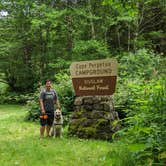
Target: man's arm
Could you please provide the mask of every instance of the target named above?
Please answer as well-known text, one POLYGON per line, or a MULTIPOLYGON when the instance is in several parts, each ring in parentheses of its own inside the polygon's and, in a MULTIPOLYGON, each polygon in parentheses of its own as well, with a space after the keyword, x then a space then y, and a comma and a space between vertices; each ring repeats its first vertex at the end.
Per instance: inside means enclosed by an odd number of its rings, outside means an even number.
POLYGON ((40 99, 40 103, 41 113, 43 113, 44 115, 45 111, 43 101, 43 99, 40 99))

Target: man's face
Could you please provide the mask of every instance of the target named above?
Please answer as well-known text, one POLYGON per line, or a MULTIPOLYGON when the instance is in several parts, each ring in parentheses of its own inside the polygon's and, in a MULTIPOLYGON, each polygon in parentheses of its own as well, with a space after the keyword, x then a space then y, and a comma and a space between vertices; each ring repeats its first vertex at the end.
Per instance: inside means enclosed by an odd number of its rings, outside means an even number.
POLYGON ((49 90, 51 87, 51 83, 52 82, 48 81, 46 83, 46 88, 49 90))

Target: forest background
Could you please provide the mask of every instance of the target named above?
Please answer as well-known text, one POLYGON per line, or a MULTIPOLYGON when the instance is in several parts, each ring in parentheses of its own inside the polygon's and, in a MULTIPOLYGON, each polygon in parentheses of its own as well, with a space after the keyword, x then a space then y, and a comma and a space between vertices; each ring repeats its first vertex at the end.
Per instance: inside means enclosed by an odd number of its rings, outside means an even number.
POLYGON ((66 115, 66 125, 68 125, 69 117, 73 109, 73 103, 75 96, 70 78, 69 67, 73 61, 92 60, 109 58, 113 57, 117 59, 119 64, 118 79, 116 88, 116 92, 113 97, 116 110, 119 114, 120 120, 116 123, 121 123, 122 129, 113 135, 113 141, 117 144, 119 148, 109 155, 124 155, 124 145, 128 145, 127 152, 132 154, 130 158, 126 157, 126 161, 130 159, 136 165, 143 164, 148 165, 157 163, 162 165, 166 160, 166 112, 166 87, 165 89, 166 81, 165 77, 166 73, 166 4, 165 0, 141 0, 125 1, 119 0, 115 1, 111 0, 41 0, 1 0, 0 5, 0 90, 1 99, 0 103, 26 104, 28 111, 26 119, 34 121, 38 116, 38 95, 45 80, 49 78, 54 82, 54 87, 58 93, 64 115, 66 115))

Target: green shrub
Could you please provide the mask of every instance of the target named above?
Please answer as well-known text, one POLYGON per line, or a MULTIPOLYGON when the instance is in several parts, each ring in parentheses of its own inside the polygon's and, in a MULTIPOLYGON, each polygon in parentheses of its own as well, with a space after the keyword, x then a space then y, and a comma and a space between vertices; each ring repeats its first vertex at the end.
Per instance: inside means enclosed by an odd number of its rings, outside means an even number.
POLYGON ((64 121, 64 125, 68 124, 69 120, 69 117, 71 113, 73 110, 73 106, 75 95, 74 96, 74 91, 72 85, 72 81, 70 77, 66 72, 66 74, 64 73, 59 73, 56 75, 56 79, 57 83, 53 85, 55 86, 54 87, 57 92, 58 96, 62 109, 64 121))
MULTIPOLYGON (((0 82, 0 94, 1 94, 5 93, 9 86, 7 83, 0 82)), ((1 74, 0 72, 0 76, 1 78, 1 74)))
POLYGON ((151 51, 144 49, 141 49, 136 52, 137 53, 126 52, 128 53, 123 53, 117 56, 117 57, 119 64, 119 78, 123 78, 120 80, 123 81, 126 79, 133 79, 131 80, 140 79, 149 80, 152 78, 157 77, 162 71, 162 69, 160 67, 162 60, 160 56, 155 54, 151 51))
MULTIPOLYGON (((162 58, 158 55, 157 55, 152 52, 145 49, 141 49, 134 53, 123 53, 117 56, 118 61, 119 65, 118 78, 116 92, 114 95, 114 98, 116 110, 119 114, 121 119, 126 117, 127 113, 129 112, 133 113, 131 106, 132 107, 137 103, 134 103, 134 100, 139 100, 144 96, 145 90, 144 92, 145 85, 152 81, 149 80, 155 79, 159 79, 161 75, 162 76, 164 75, 165 71, 163 66, 164 66, 163 58, 162 58)), ((141 101, 142 104, 145 101, 141 101)))
POLYGON ((42 88, 42 86, 40 86, 33 95, 31 99, 27 100, 26 108, 27 112, 25 119, 25 120, 32 121, 38 121, 39 119, 40 112, 39 99, 39 95, 42 88))
POLYGON ((165 82, 164 78, 157 80, 152 80, 143 84, 130 84, 132 100, 131 100, 127 110, 126 111, 126 118, 123 119, 124 125, 125 127, 114 135, 114 138, 120 137, 123 141, 131 144, 144 144, 145 146, 143 150, 138 151, 135 157, 136 161, 141 165, 146 165, 148 161, 152 163, 158 163, 163 164, 166 159, 163 154, 165 154, 166 150, 166 142, 165 144, 166 132, 165 130, 166 126, 166 104, 165 106, 166 100, 166 91, 165 82))
POLYGON ((26 104, 26 102, 32 98, 33 98, 33 93, 24 93, 12 92, 8 92, 6 91, 2 93, 1 92, 0 97, 1 97, 0 104, 6 104, 4 103, 9 104, 26 104))

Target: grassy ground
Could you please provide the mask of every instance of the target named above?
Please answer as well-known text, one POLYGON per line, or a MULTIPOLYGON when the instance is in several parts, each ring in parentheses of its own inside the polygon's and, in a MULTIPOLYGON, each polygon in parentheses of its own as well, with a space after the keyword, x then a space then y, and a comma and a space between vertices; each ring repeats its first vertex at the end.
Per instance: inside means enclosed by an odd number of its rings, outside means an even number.
POLYGON ((111 162, 109 157, 107 157, 111 147, 111 143, 103 141, 88 140, 84 140, 75 138, 70 138, 64 137, 60 139, 45 138, 39 141, 39 124, 24 121, 25 112, 24 107, 15 105, 0 105, 0 166, 106 166, 110 166, 111 162))

